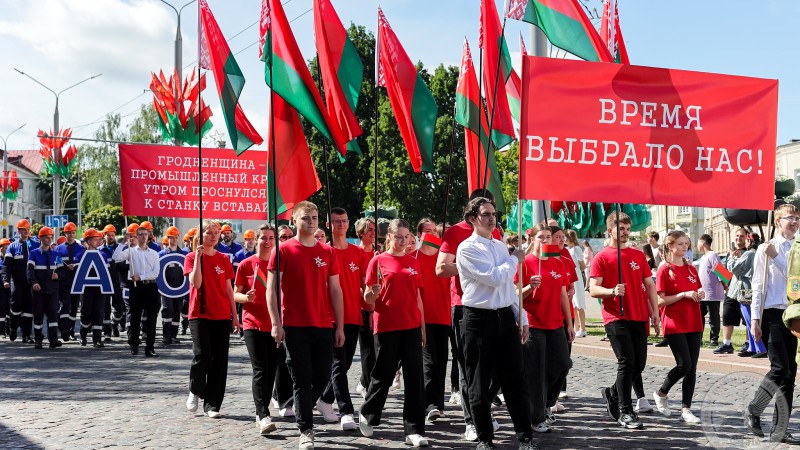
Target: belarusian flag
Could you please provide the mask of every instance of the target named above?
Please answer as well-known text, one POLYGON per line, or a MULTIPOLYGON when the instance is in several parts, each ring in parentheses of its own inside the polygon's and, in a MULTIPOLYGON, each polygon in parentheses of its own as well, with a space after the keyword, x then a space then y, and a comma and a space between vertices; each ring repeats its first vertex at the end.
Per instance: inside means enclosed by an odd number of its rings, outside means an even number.
POLYGON ((714 272, 720 280, 727 285, 729 285, 733 276, 731 272, 726 269, 720 262, 714 267, 714 272))
POLYGON ((553 45, 588 61, 614 62, 613 58, 601 39, 578 0, 508 0, 505 13, 506 17, 524 21, 533 24, 543 31, 553 45))
POLYGON ((614 0, 613 11, 613 19, 611 16, 611 4, 612 0, 604 0, 604 6, 599 35, 606 47, 614 58, 615 62, 623 64, 630 64, 629 59, 622 35, 619 23, 618 3, 614 0))
POLYGON ((558 245, 554 244, 542 244, 541 255, 543 257, 560 257, 561 253, 558 245))
POLYGON ((267 277, 261 269, 261 267, 257 267, 256 276, 256 281, 263 285, 264 288, 267 288, 267 277))
MULTIPOLYGON (((276 160, 276 166, 273 166, 272 151, 272 140, 268 134, 269 149, 267 153, 268 168, 268 196, 267 201, 271 202, 273 198, 273 182, 271 178, 275 177, 277 211, 279 215, 294 207, 296 203, 306 200, 321 188, 321 184, 318 178, 305 137, 299 117, 294 109, 278 95, 273 95, 273 111, 270 117, 274 121, 275 143, 277 149, 276 160)), ((270 124, 270 133, 274 127, 270 124)))
POLYGON ((238 102, 245 80, 243 75, 218 25, 205 0, 200 0, 200 31, 202 44, 200 61, 201 67, 213 71, 215 82, 220 98, 220 102, 231 144, 238 155, 253 145, 261 144, 263 140, 246 117, 238 102))
POLYGON ((394 114, 414 171, 434 172, 433 151, 434 130, 437 116, 437 106, 430 91, 417 71, 415 66, 387 21, 381 9, 378 8, 379 19, 378 24, 377 61, 378 85, 386 88, 394 114))
POLYGON ((481 0, 480 21, 480 34, 479 47, 483 49, 483 89, 487 107, 487 113, 491 123, 492 140, 496 148, 500 149, 511 143, 515 138, 515 133, 507 95, 503 95, 505 90, 500 86, 505 86, 511 76, 512 66, 509 51, 502 30, 500 21, 494 0, 481 0))
POLYGON ((260 31, 260 58, 265 61, 265 78, 267 85, 294 108, 326 137, 333 142, 340 154, 346 154, 347 141, 336 124, 330 118, 293 35, 280 1, 272 0, 262 0, 260 31))
POLYGON ((439 250, 442 243, 442 240, 438 237, 432 234, 424 233, 422 239, 421 245, 427 245, 436 249, 439 250))
POLYGON ((479 88, 469 45, 465 39, 456 94, 456 107, 455 118, 458 123, 465 127, 465 135, 468 191, 472 192, 481 187, 485 187, 494 195, 498 211, 506 212, 501 184, 494 151, 487 153, 489 145, 488 123, 480 96, 479 88), (477 179, 485 177, 483 173, 487 173, 488 180, 482 180, 480 184, 477 179), (487 155, 489 167, 488 174, 486 171, 487 155))
POLYGON ((328 113, 333 125, 338 127, 342 136, 348 141, 347 150, 362 155, 355 138, 363 133, 355 114, 363 76, 363 64, 357 51, 329 0, 313 0, 315 35, 320 71, 325 94, 328 113))
MULTIPOLYGON (((519 123, 520 121, 521 99, 521 79, 512 66, 510 76, 506 83, 506 89, 510 111, 513 118, 519 123)), ((520 32, 520 43, 521 55, 523 56, 527 54, 527 53, 522 35, 520 32)))

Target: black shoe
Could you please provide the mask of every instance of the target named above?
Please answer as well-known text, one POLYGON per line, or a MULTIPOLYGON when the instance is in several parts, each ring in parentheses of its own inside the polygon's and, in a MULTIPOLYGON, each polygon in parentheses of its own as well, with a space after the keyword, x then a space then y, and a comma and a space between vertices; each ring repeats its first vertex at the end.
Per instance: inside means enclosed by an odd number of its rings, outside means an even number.
POLYGON ((42 342, 37 341, 35 344, 34 348, 37 349, 42 349, 43 347, 42 342))
POLYGON ((741 347, 739 351, 742 352, 750 351, 749 350, 749 343, 747 342, 745 342, 741 347))
POLYGON ((668 345, 668 341, 665 339, 661 339, 663 340, 654 345, 656 347, 667 347, 668 345))
POLYGON ((611 392, 611 388, 606 387, 601 389, 601 394, 607 408, 607 411, 612 419, 616 421, 619 420, 619 410, 618 401, 612 397, 611 392))
POLYGON ((122 322, 120 322, 119 327, 119 332, 125 332, 126 330, 126 324, 122 322))
POLYGON ((65 342, 69 342, 70 340, 70 338, 69 333, 62 333, 62 340, 65 342))
POLYGON ((118 328, 116 327, 112 327, 112 336, 115 337, 120 337, 120 333, 118 328))
POLYGON ((23 334, 21 342, 24 344, 30 343, 29 342, 29 337, 23 334))
POLYGON ((740 351, 738 354, 739 357, 751 357, 756 354, 754 353, 756 352, 744 351, 740 351))
POLYGON ((85 334, 81 333, 80 338, 80 345, 82 346, 86 346, 87 344, 87 337, 85 334))
POLYGON ((643 424, 639 421, 637 416, 633 413, 623 413, 616 422, 624 428, 629 429, 643 429, 643 424))
POLYGON ((147 348, 145 350, 145 356, 149 358, 156 358, 160 356, 153 350, 155 349, 147 348))
POLYGON ((521 439, 518 449, 521 450, 539 450, 539 447, 532 439, 526 438, 522 440, 521 439))
POLYGON ((765 352, 758 352, 751 356, 751 358, 759 359, 768 357, 768 354, 765 352))
POLYGON ((493 400, 492 403, 495 406, 502 406, 503 403, 497 395, 493 400))
POLYGON ((722 344, 713 350, 713 354, 733 354, 734 350, 732 344, 722 344))
POLYGON ((181 334, 182 335, 186 335, 187 329, 186 327, 182 327, 181 334))
POLYGON ((139 350, 138 346, 131 346, 130 351, 131 355, 138 355, 138 350, 139 350))
POLYGON ((16 330, 11 330, 9 333, 9 340, 13 342, 16 341, 17 337, 17 333, 16 330))
POLYGON ((109 336, 105 336, 107 337, 104 337, 103 341, 106 342, 110 343, 113 342, 111 337, 109 336))
POLYGON ((719 346, 719 342, 717 341, 710 341, 708 347, 711 348, 715 348, 719 346))
POLYGON ((764 433, 761 427, 760 417, 752 414, 748 410, 744 410, 744 424, 747 429, 754 435, 758 437, 764 437, 764 433))
POLYGON ((57 348, 62 346, 62 343, 59 341, 57 340, 49 343, 49 348, 54 349, 52 348, 57 348))
POLYGON ((178 338, 174 337, 171 339, 172 344, 181 344, 181 342, 178 338))
POLYGON ((476 450, 485 450, 494 449, 496 448, 494 444, 490 441, 486 442, 479 442, 476 448, 476 450))
POLYGON ((163 343, 164 345, 168 345, 172 344, 172 339, 168 337, 164 337, 166 338, 163 338, 163 343))
POLYGON ((788 432, 786 432, 782 438, 780 440, 781 443, 783 443, 791 445, 800 445, 800 438, 797 438, 793 436, 788 432))
POLYGON ((95 341, 97 342, 93 342, 93 347, 98 348, 103 348, 104 346, 103 342, 101 341, 95 341))

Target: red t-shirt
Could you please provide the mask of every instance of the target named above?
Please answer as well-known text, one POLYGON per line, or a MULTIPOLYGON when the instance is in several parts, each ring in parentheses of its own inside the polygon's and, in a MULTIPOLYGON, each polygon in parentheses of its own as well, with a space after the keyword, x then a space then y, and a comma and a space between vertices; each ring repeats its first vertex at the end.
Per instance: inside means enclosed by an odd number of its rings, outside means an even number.
POLYGON ((344 324, 362 325, 361 309, 367 305, 363 299, 361 288, 365 279, 367 266, 368 263, 366 253, 359 247, 349 243, 347 248, 343 250, 334 248, 339 265, 340 282, 343 294, 344 318, 344 324))
MULTIPOLYGON (((328 290, 328 277, 340 274, 336 254, 331 247, 317 242, 313 247, 305 247, 297 238, 292 238, 279 245, 280 256, 282 321, 284 326, 305 327, 332 328, 334 316, 328 290)), ((269 261, 268 269, 272 271, 276 270, 276 252, 273 251, 269 261)))
MULTIPOLYGON (((704 327, 700 309, 700 304, 689 298, 684 298, 661 309, 663 335, 681 333, 702 332, 704 327)), ((688 263, 681 266, 664 264, 657 270, 656 281, 656 288, 659 295, 673 296, 682 292, 693 291, 698 291, 701 287, 699 276, 694 268, 690 269, 688 263), (671 266, 674 279, 670 278, 670 268, 671 266)))
POLYGON ((418 293, 422 286, 422 278, 417 260, 408 255, 398 256, 393 256, 388 253, 382 253, 371 260, 368 266, 366 284, 371 285, 378 284, 378 264, 383 278, 381 292, 375 303, 373 320, 374 324, 374 333, 411 329, 421 326, 421 318, 418 306, 418 293))
MULTIPOLYGON (((632 248, 621 249, 622 259, 623 282, 627 288, 623 299, 624 317, 620 317, 620 306, 618 297, 611 297, 602 299, 602 315, 605 324, 623 319, 631 321, 640 321, 647 322, 649 318, 648 307, 648 298, 644 282, 647 278, 651 278, 652 274, 645 256, 642 251, 632 248)), ((595 257, 590 268, 590 278, 603 277, 601 286, 605 288, 612 288, 618 284, 620 279, 617 264, 617 247, 604 247, 595 257)))
MULTIPOLYGON (((455 256, 459 245, 473 234, 474 230, 466 221, 462 221, 446 229, 442 239, 442 244, 440 248, 440 252, 449 254, 455 256)), ((456 275, 450 279, 450 288, 451 306, 458 306, 462 305, 461 297, 463 293, 460 282, 460 277, 456 275)), ((500 240, 502 236, 496 227, 492 234, 494 238, 500 240)))
POLYGON ((435 272, 435 268, 438 257, 438 251, 432 255, 426 255, 420 251, 417 255, 417 260, 421 271, 423 287, 422 296, 425 320, 426 324, 434 324, 451 325, 450 303, 449 290, 449 284, 447 279, 438 277, 435 272))
POLYGON ((253 302, 242 304, 242 323, 245 330, 252 329, 264 332, 271 332, 271 322, 267 306, 266 293, 266 287, 260 282, 256 281, 257 268, 260 268, 264 275, 266 276, 268 272, 268 261, 262 260, 256 255, 252 255, 241 262, 236 273, 235 285, 244 287, 246 293, 255 287, 255 296, 253 302))
MULTIPOLYGON (((205 297, 206 309, 204 314, 200 313, 200 301, 197 288, 190 287, 189 319, 232 320, 232 313, 230 303, 227 293, 228 281, 234 279, 234 274, 231 262, 227 254, 218 251, 212 256, 206 255, 202 256, 202 289, 205 297)), ((184 275, 189 275, 193 269, 196 252, 190 252, 185 256, 184 267, 184 275)))
MULTIPOLYGON (((523 308, 527 311, 529 327, 546 330, 552 330, 562 327, 564 319, 561 307, 561 290, 569 286, 568 270, 559 259, 551 257, 541 260, 542 284, 523 299, 523 308)), ((532 276, 539 274, 539 257, 529 253, 525 258, 522 267, 522 273, 523 287, 529 283, 532 276)), ((517 273, 514 280, 516 284, 519 279, 517 273)))
MULTIPOLYGON (((565 267, 569 274, 569 279, 567 285, 567 290, 569 290, 569 285, 573 283, 577 282, 577 268, 573 260, 571 255, 566 247, 565 247, 560 250, 561 255, 559 259, 565 267)), ((574 311, 574 307, 571 300, 569 301, 570 315, 572 316, 568 319, 575 317, 574 311)))

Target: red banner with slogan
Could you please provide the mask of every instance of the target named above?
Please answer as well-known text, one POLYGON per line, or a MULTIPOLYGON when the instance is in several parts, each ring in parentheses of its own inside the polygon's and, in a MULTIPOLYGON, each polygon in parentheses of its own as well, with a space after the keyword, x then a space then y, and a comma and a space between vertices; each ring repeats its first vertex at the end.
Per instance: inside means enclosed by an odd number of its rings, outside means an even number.
MULTIPOLYGON (((119 151, 123 214, 128 215, 162 217, 199 218, 199 175, 198 152, 197 147, 182 147, 159 145, 128 145, 120 144, 119 151)), ((203 148, 202 185, 203 216, 211 218, 240 219, 266 219, 268 210, 266 200, 266 152, 250 150, 237 157, 234 149, 203 148)))
POLYGON ((594 202, 611 202, 753 209, 772 209, 774 197, 778 81, 774 80, 646 67, 523 56, 519 194, 522 199, 570 200, 594 202))

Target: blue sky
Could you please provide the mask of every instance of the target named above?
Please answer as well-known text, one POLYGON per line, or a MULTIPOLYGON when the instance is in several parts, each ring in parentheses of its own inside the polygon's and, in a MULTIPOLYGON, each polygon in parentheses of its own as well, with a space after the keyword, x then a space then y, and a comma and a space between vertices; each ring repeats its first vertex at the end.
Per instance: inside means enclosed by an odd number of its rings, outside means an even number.
MULTIPOLYGON (((91 137, 105 113, 114 110, 124 115, 126 122, 134 118, 139 104, 152 101, 152 95, 141 92, 149 86, 149 71, 173 68, 174 12, 156 0, 84 0, 77 2, 53 0, 0 0, 0 47, 3 57, 0 73, 0 133, 2 137, 26 121, 28 126, 9 141, 9 148, 34 148, 36 130, 52 127, 54 95, 12 70, 17 67, 57 91, 98 72, 104 75, 62 95, 60 107, 62 126, 78 127, 73 135, 91 137)), ((800 136, 800 63, 795 55, 797 18, 800 14, 800 1, 668 1, 618 0, 622 30, 633 64, 779 79, 778 146, 800 136)), ((383 11, 413 60, 420 60, 429 67, 441 64, 458 65, 464 35, 477 55, 479 0, 393 0, 382 3, 383 11)), ((261 0, 208 0, 234 53, 257 41, 258 26, 246 27, 258 20, 261 0)), ((261 134, 266 137, 268 92, 263 80, 263 64, 257 60, 257 49, 254 45, 236 56, 247 80, 241 100, 245 111, 261 134)), ((306 59, 314 55, 311 0, 288 0, 284 6, 291 23, 306 59)), ((353 21, 375 31, 377 2, 370 0, 332 0, 345 24, 353 21)), ((183 13, 184 65, 196 59, 196 7, 190 6, 183 13)), ((513 53, 518 53, 518 37, 521 31, 530 48, 529 25, 509 20, 506 35, 513 53)), ((205 92, 215 114, 212 122, 223 124, 212 81, 205 92)), ((590 6, 601 10, 600 0, 592 0, 590 6)), ((503 3, 497 0, 497 8, 502 11, 503 3)))

